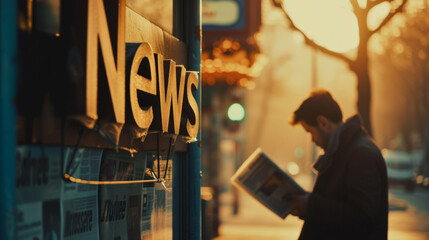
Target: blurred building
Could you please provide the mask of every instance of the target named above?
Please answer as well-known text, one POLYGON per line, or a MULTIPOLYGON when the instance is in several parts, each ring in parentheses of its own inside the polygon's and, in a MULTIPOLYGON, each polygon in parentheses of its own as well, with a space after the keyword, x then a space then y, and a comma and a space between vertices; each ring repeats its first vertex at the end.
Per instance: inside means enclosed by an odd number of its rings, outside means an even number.
POLYGON ((203 239, 209 239, 218 235, 219 219, 219 208, 221 204, 232 204, 235 214, 238 210, 238 196, 236 190, 231 187, 229 180, 243 159, 245 144, 246 104, 246 90, 255 88, 253 78, 258 75, 260 68, 258 64, 259 47, 254 36, 259 30, 261 23, 261 1, 247 0, 217 1, 204 0, 202 4, 203 34, 201 68, 201 76, 203 88, 202 99, 202 108, 203 148, 202 163, 203 175, 202 184, 210 189, 211 198, 203 201, 203 206, 207 206, 203 211, 203 239), (232 198, 221 201, 221 193, 228 193, 232 198))

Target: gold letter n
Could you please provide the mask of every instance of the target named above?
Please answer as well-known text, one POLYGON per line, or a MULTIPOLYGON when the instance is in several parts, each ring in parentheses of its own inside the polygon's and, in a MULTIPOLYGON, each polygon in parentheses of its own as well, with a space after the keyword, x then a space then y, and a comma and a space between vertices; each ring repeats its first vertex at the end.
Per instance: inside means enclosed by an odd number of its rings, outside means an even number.
POLYGON ((98 39, 99 39, 106 72, 109 89, 116 121, 118 123, 125 123, 125 0, 118 0, 118 24, 117 47, 117 56, 116 65, 113 53, 104 5, 103 0, 88 0, 87 51, 86 86, 86 112, 87 116, 96 119, 98 118, 97 109, 98 73, 98 39))

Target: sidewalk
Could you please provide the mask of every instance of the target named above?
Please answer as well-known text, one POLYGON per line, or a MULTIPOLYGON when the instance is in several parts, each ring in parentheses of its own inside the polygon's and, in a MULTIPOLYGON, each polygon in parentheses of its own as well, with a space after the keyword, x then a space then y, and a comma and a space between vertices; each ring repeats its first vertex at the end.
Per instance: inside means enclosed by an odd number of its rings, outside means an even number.
MULTIPOLYGON (((245 193, 239 191, 239 215, 233 215, 231 205, 232 201, 231 196, 226 194, 220 197, 223 204, 220 209, 220 219, 222 224, 219 229, 219 237, 215 238, 215 240, 257 240, 261 239, 280 240, 294 240, 298 239, 303 223, 303 221, 296 217, 291 215, 287 216, 285 220, 282 219, 245 193)), ((311 190, 313 180, 311 175, 302 175, 295 178, 296 181, 307 191, 311 190)))
MULTIPOLYGON (((253 199, 243 194, 240 194, 240 209, 238 215, 233 215, 231 206, 225 205, 220 208, 220 212, 222 224, 219 230, 219 236, 213 240, 257 240, 261 239, 280 240, 297 240, 303 223, 304 222, 295 217, 290 215, 284 221, 253 199)), ((428 228, 428 217, 419 218, 417 210, 409 206, 402 209, 393 208, 390 212, 389 217, 389 233, 388 239, 393 240, 418 240, 429 239, 428 228)))
MULTIPOLYGON (((223 194, 221 197, 222 206, 220 208, 220 219, 222 224, 219 229, 219 236, 214 240, 257 240, 261 239, 280 240, 297 240, 303 224, 303 221, 291 215, 284 220, 277 216, 245 193, 239 192, 239 215, 232 215, 232 194, 223 194)), ((429 239, 429 215, 422 213, 421 210, 416 208, 403 200, 397 199, 389 195, 390 206, 388 239, 393 240, 400 240, 404 239, 411 240, 416 240, 429 239)), ((300 184, 308 185, 309 181, 300 181, 300 184)))
POLYGON ((303 222, 296 217, 292 216, 288 216, 285 220, 283 220, 267 209, 255 200, 243 194, 240 194, 240 207, 238 215, 232 215, 232 206, 225 205, 220 208, 220 214, 222 225, 220 226, 219 233, 221 235, 214 240, 257 240, 261 239, 282 240, 297 239, 299 235, 303 222))

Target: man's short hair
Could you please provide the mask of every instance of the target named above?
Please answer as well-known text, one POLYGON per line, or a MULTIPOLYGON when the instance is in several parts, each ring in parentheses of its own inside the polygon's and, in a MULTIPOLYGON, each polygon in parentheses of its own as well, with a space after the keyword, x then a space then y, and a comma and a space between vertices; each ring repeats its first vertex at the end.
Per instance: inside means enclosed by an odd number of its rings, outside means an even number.
POLYGON ((337 102, 333 99, 331 95, 328 91, 322 89, 313 91, 308 98, 304 100, 300 106, 294 113, 293 119, 291 123, 293 126, 303 121, 307 124, 313 126, 317 127, 317 116, 321 115, 325 117, 329 120, 334 123, 338 123, 342 121, 342 112, 337 102))

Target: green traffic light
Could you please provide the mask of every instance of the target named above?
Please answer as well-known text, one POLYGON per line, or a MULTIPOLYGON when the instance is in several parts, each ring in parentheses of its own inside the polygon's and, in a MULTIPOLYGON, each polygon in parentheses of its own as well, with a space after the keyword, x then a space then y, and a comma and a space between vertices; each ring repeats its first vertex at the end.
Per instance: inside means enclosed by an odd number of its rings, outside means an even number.
POLYGON ((233 103, 228 109, 228 110, 227 114, 229 119, 233 121, 240 121, 244 119, 245 115, 245 111, 244 107, 241 104, 237 103, 233 103))

